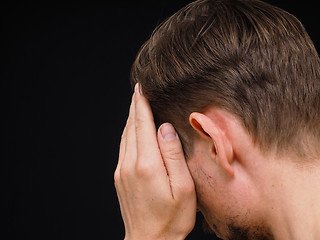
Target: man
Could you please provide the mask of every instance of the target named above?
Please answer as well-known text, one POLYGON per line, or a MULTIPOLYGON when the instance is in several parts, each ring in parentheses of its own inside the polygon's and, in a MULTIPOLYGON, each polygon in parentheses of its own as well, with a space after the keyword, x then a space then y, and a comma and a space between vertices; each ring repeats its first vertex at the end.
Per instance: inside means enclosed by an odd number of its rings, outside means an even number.
POLYGON ((197 207, 202 213, 210 229, 223 239, 320 239, 320 63, 318 55, 302 24, 292 15, 278 8, 257 0, 200 0, 190 4, 176 13, 156 29, 150 38, 142 47, 133 66, 131 78, 135 87, 127 123, 121 141, 118 166, 115 172, 115 182, 126 231, 126 239, 184 239, 193 228, 197 207))

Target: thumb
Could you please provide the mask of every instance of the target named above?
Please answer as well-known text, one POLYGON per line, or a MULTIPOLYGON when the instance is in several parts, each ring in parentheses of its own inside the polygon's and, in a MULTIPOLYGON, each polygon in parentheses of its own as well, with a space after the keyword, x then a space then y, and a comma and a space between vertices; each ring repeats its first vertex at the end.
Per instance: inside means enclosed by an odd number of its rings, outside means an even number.
POLYGON ((160 126, 158 133, 158 140, 161 153, 170 181, 173 197, 176 195, 180 195, 181 191, 185 191, 191 189, 191 191, 194 187, 193 181, 186 163, 181 143, 177 134, 173 126, 169 123, 165 123, 160 126))

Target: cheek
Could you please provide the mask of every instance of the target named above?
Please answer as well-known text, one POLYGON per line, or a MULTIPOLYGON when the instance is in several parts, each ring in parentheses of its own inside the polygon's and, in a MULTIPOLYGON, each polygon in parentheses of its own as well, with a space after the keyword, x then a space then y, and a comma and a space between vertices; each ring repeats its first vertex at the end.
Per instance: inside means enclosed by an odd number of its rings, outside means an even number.
POLYGON ((208 227, 213 231, 219 236, 224 236, 220 233, 226 232, 226 227, 224 224, 226 218, 225 214, 227 210, 225 208, 226 205, 224 205, 225 201, 224 196, 220 192, 219 187, 217 184, 218 180, 208 173, 209 171, 208 169, 204 168, 191 164, 188 166, 193 177, 196 189, 198 203, 198 207, 201 212, 206 220, 208 227))
POLYGON ((223 194, 222 194, 219 186, 219 182, 215 176, 215 171, 214 166, 206 166, 203 164, 200 165, 197 161, 189 161, 188 164, 190 171, 194 181, 197 195, 198 205, 199 210, 205 215, 208 213, 218 215, 221 208, 221 204, 223 201, 223 194))
POLYGON ((226 222, 231 219, 242 222, 244 220, 238 219, 247 216, 247 205, 243 203, 248 201, 247 196, 241 196, 248 194, 248 191, 243 191, 243 187, 244 183, 232 180, 227 180, 214 163, 207 162, 208 164, 200 159, 191 159, 188 163, 189 168, 195 184, 198 202, 198 207, 204 216, 210 228, 219 235, 222 236, 228 232, 226 222), (241 201, 241 199, 246 199, 245 201, 241 201))
POLYGON ((187 161, 189 169, 194 181, 196 189, 199 207, 208 207, 213 208, 214 203, 219 202, 221 196, 219 186, 219 175, 218 170, 215 163, 211 161, 205 155, 201 154, 197 154, 197 155, 187 161))

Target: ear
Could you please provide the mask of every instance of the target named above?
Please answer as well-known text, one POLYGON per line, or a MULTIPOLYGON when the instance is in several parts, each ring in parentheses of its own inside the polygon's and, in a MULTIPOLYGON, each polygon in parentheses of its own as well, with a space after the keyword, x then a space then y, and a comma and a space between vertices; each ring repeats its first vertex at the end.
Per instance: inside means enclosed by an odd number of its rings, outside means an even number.
POLYGON ((234 170, 232 164, 234 155, 231 141, 227 137, 220 124, 218 124, 220 120, 216 119, 210 115, 210 117, 204 114, 196 112, 193 112, 189 117, 189 121, 192 127, 198 132, 200 136, 212 142, 211 153, 212 157, 216 162, 230 177, 234 177, 234 170))

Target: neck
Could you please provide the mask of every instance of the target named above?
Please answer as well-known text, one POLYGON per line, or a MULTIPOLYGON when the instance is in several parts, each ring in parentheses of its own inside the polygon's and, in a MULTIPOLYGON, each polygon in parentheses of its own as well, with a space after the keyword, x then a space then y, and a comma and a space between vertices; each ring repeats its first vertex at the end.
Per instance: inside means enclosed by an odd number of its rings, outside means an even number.
POLYGON ((276 239, 292 239, 290 240, 300 239, 313 240, 320 239, 320 167, 316 166, 308 167, 309 168, 293 166, 287 160, 281 161, 272 177, 268 179, 270 188, 268 191, 268 208, 267 214, 271 229, 276 239))

